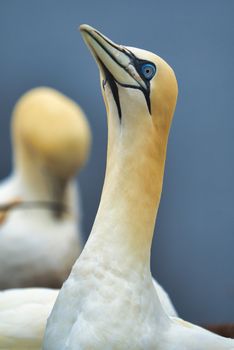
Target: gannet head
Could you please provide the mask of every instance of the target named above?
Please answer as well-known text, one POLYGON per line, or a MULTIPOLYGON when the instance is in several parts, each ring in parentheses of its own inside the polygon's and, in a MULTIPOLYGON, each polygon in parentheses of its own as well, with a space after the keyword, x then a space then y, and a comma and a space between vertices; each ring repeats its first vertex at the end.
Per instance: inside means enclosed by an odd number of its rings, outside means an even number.
POLYGON ((15 155, 16 167, 28 167, 29 163, 46 175, 64 180, 74 176, 75 172, 84 164, 88 156, 90 145, 90 131, 88 123, 83 111, 76 103, 61 93, 51 88, 44 87, 40 87, 31 90, 22 96, 17 103, 13 111, 12 128, 12 132, 15 155))
POLYGON ((135 48, 117 45, 95 29, 87 25, 81 25, 80 29, 85 42, 91 51, 100 69, 102 86, 102 90, 108 114, 116 115, 119 123, 131 130, 134 122, 134 130, 153 129, 168 134, 176 103, 178 91, 176 77, 171 67, 160 57, 150 52, 135 48), (145 129, 142 125, 147 126, 145 129))

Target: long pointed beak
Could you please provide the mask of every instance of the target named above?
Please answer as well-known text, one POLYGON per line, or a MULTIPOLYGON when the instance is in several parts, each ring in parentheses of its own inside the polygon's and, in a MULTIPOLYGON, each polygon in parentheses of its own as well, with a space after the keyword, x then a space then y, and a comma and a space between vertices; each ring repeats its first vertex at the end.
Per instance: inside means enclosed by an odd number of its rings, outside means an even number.
POLYGON ((95 29, 90 26, 86 25, 81 25, 80 30, 84 40, 94 57, 97 62, 100 69, 106 75, 107 72, 111 74, 111 75, 118 84, 123 86, 142 89, 147 89, 146 85, 144 81, 140 76, 135 66, 136 57, 127 49, 125 47, 118 45, 114 43, 95 29))

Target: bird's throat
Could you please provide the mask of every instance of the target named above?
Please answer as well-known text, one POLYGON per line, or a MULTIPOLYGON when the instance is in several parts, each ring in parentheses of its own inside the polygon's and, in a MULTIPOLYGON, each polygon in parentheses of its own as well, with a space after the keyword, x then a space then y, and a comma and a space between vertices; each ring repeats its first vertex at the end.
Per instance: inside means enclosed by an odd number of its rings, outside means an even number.
MULTIPOLYGON (((138 262, 149 265, 150 263, 150 252, 156 216, 161 196, 164 168, 167 140, 163 141, 157 137, 156 132, 149 123, 149 128, 135 128, 135 134, 131 131, 122 129, 115 133, 111 133, 112 138, 108 142, 108 153, 106 175, 100 204, 88 245, 92 246, 93 242, 97 243, 100 241, 103 248, 117 259, 122 259, 126 256, 130 256, 138 262)), ((109 133, 111 126, 109 125, 109 133)))
POLYGON ((45 210, 50 208, 49 203, 56 203, 55 207, 51 206, 51 214, 58 218, 62 218, 63 211, 62 208, 70 207, 70 194, 69 183, 68 179, 64 179, 51 173, 47 168, 42 166, 34 160, 22 152, 19 158, 19 150, 15 162, 14 171, 14 175, 19 183, 22 191, 22 201, 29 201, 35 203, 48 203, 48 206, 45 205, 45 210))

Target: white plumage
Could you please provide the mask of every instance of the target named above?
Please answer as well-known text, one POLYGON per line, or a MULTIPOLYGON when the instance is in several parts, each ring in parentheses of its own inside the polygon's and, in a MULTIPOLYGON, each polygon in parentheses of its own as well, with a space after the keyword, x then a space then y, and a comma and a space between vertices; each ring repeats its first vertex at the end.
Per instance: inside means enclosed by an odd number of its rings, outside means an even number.
POLYGON ((168 294, 160 284, 153 278, 153 283, 158 295, 160 302, 164 309, 164 310, 168 315, 173 317, 178 316, 177 312, 168 294))
POLYGON ((58 293, 58 291, 48 289, 33 288, 29 289, 14 289, 7 291, 0 292, 0 350, 28 350, 41 349, 43 336, 47 318, 52 308, 58 293))
MULTIPOLYGON (((41 350, 42 346, 42 342, 46 325, 47 319, 53 307, 59 292, 59 290, 40 288, 23 288, 21 289, 13 289, 0 292, 0 350, 41 350)), ((162 302, 165 306, 166 311, 172 314, 175 312, 169 298, 163 289, 158 283, 154 281, 156 287, 162 302)))

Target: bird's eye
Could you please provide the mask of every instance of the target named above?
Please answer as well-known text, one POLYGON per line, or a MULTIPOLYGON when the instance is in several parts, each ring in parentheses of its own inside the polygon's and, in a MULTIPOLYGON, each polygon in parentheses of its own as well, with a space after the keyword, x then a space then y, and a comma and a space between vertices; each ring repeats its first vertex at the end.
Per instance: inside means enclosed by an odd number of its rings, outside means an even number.
POLYGON ((156 72, 156 68, 153 64, 147 63, 146 63, 141 66, 141 71, 145 78, 148 80, 152 79, 156 72))

